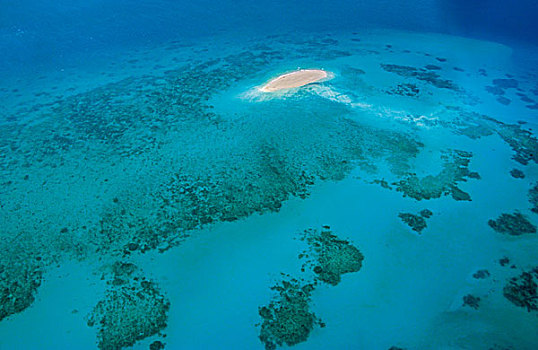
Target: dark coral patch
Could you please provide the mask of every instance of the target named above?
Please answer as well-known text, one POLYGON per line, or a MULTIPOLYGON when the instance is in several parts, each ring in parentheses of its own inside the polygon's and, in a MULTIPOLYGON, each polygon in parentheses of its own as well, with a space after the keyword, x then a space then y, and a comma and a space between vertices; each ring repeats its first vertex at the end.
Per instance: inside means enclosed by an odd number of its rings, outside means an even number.
POLYGON ((466 181, 467 178, 480 179, 478 173, 469 171, 468 166, 473 153, 459 150, 454 150, 450 152, 446 152, 443 156, 444 161, 443 168, 439 174, 435 175, 430 175, 420 178, 413 174, 408 176, 398 182, 392 183, 397 187, 397 191, 402 192, 404 196, 408 196, 417 200, 439 198, 446 195, 450 195, 456 200, 460 200, 471 201, 470 195, 462 190, 457 186, 458 182, 466 181))
POLYGON ((504 105, 509 105, 511 102, 511 100, 505 97, 501 96, 499 96, 496 100, 500 103, 504 105))
POLYGON ((529 201, 532 205, 531 211, 538 214, 538 181, 530 190, 529 188, 528 197, 529 201))
POLYGON ((104 298, 96 306, 88 318, 88 326, 98 325, 98 348, 105 350, 117 350, 134 345, 138 341, 158 333, 167 326, 167 315, 170 305, 169 301, 161 292, 155 283, 146 279, 134 264, 121 262, 113 264, 111 279, 108 283, 109 287, 104 298))
POLYGON ((439 66, 429 64, 424 67, 424 68, 428 70, 439 70, 443 69, 439 66))
POLYGON ((388 94, 394 94, 402 96, 415 97, 419 95, 420 91, 420 90, 416 84, 413 84, 405 83, 403 84, 399 84, 394 88, 390 89, 392 90, 387 91, 388 94))
POLYGON ((473 274, 473 278, 478 279, 484 279, 490 276, 490 274, 488 270, 478 270, 473 274))
POLYGON ((264 344, 267 350, 272 350, 284 344, 290 347, 306 340, 316 324, 322 324, 321 320, 310 310, 311 293, 315 289, 313 284, 303 283, 291 277, 289 280, 285 280, 271 288, 278 293, 268 305, 260 307, 258 311, 263 320, 260 331, 259 338, 264 344))
POLYGON ((433 214, 434 213, 430 210, 428 209, 425 209, 421 210, 419 214, 423 217, 426 218, 430 218, 433 214))
POLYGON ((519 85, 517 80, 513 79, 494 79, 493 82, 494 85, 499 87, 503 89, 513 88, 517 88, 518 86, 519 85))
POLYGON ((505 94, 505 90, 497 86, 486 86, 485 88, 487 92, 488 92, 494 95, 500 96, 505 94))
POLYGON ((411 78, 415 78, 419 80, 424 81, 438 88, 448 89, 456 91, 461 91, 461 88, 456 85, 453 81, 441 78, 439 74, 435 72, 422 70, 414 67, 391 64, 381 64, 381 66, 385 71, 393 73, 404 77, 411 78))
POLYGON ((337 285, 341 280, 341 276, 347 273, 356 272, 361 269, 364 257, 360 251, 348 241, 340 239, 329 230, 329 228, 325 228, 320 232, 314 229, 305 230, 303 240, 306 240, 309 246, 311 255, 316 260, 308 262, 319 280, 332 285, 337 285))
POLYGON ((398 216, 404 222, 409 226, 413 229, 411 230, 418 232, 419 234, 423 232, 421 231, 427 227, 426 220, 422 216, 411 214, 413 213, 399 213, 398 216))
POLYGON ((521 179, 525 178, 525 176, 524 172, 519 169, 518 169, 515 168, 510 171, 511 176, 515 178, 521 179))
POLYGON ((538 267, 536 267, 531 270, 525 271, 519 276, 511 278, 509 282, 505 286, 503 290, 503 295, 511 302, 515 305, 527 309, 528 312, 534 311, 538 311, 538 267))
POLYGON ((525 234, 536 233, 536 227, 528 220, 526 216, 518 212, 513 213, 515 214, 502 214, 495 220, 489 220, 488 225, 497 232, 502 233, 508 234, 513 236, 517 236, 525 234))
POLYGON ((529 103, 533 103, 536 101, 532 99, 527 96, 524 95, 520 97, 520 100, 523 102, 529 103))
POLYGON ((463 306, 468 306, 474 309, 478 309, 479 307, 480 298, 472 295, 470 294, 463 296, 463 306))
POLYGON ((10 265, 4 265, 0 264, 0 321, 6 317, 24 310, 34 302, 36 293, 38 288, 42 282, 43 271, 42 266, 38 261, 22 261, 16 262, 12 261, 10 265))

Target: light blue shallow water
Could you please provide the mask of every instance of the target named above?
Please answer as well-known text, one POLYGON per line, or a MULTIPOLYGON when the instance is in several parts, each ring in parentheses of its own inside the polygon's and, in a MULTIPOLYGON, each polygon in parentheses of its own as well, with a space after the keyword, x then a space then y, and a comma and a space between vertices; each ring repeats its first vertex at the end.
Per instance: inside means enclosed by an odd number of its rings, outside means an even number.
POLYGON ((536 226, 538 206, 538 142, 534 135, 538 112, 538 51, 529 18, 536 10, 529 1, 508 9, 493 1, 481 8, 450 2, 423 1, 405 5, 389 2, 331 5, 324 3, 243 3, 93 2, 49 5, 28 0, 15 4, 0 0, 0 46, 2 50, 0 92, 0 349, 267 349, 292 347, 300 349, 535 349, 538 345, 538 271, 536 226), (304 87, 265 93, 259 88, 278 75, 306 68, 327 70, 329 78, 304 87))

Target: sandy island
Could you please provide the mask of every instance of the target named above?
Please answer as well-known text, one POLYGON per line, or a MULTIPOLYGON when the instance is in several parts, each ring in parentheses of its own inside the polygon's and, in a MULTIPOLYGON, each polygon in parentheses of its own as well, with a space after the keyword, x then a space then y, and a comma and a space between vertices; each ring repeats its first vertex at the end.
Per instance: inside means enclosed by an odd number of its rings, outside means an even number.
POLYGON ((327 71, 316 69, 304 69, 281 75, 274 79, 270 81, 259 90, 265 92, 272 92, 284 89, 288 89, 302 86, 319 81, 328 77, 329 75, 327 71))

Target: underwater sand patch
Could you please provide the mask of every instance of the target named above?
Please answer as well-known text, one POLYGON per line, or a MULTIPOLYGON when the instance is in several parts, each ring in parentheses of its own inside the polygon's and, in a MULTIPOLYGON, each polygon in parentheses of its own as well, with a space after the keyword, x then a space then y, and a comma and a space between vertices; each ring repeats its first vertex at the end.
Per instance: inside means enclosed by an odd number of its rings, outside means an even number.
POLYGON ((283 74, 275 78, 270 81, 259 90, 265 92, 274 92, 280 90, 294 88, 304 86, 312 83, 317 82, 330 77, 329 72, 323 70, 315 69, 302 69, 294 72, 283 74))

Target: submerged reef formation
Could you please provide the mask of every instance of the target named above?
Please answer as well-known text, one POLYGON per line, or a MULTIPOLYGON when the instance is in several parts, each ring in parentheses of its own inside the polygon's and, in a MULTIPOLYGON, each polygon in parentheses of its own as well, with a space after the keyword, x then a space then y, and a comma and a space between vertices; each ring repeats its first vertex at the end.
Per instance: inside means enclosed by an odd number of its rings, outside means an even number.
POLYGON ((527 217, 517 211, 512 214, 508 214, 506 213, 502 214, 495 220, 492 219, 488 221, 488 225, 497 232, 502 233, 508 234, 513 236, 517 236, 532 233, 536 233, 536 227, 529 221, 527 217))
POLYGON ((387 91, 388 94, 393 94, 403 96, 411 97, 415 97, 419 95, 420 91, 420 90, 416 84, 405 83, 403 84, 399 84, 394 88, 390 89, 392 90, 387 91))
POLYGON ((116 262, 112 267, 111 279, 107 283, 109 287, 103 300, 98 303, 88 318, 88 326, 98 325, 98 348, 104 350, 117 350, 134 345, 137 341, 161 332, 167 326, 167 314, 170 304, 166 297, 161 293, 156 283, 146 279, 134 264, 126 262, 116 262))
POLYGON ((5 318, 11 315, 22 311, 31 305, 35 299, 35 295, 38 288, 42 283, 43 267, 39 260, 31 262, 14 258, 9 261, 3 261, 0 264, 0 321, 5 318))
POLYGON ((320 231, 313 229, 308 229, 304 231, 302 239, 308 243, 309 247, 308 253, 304 253, 303 256, 309 255, 311 258, 307 263, 312 269, 319 281, 335 286, 341 281, 341 276, 347 273, 356 272, 361 269, 364 257, 360 251, 348 241, 339 238, 331 232, 329 227, 327 226, 320 231))
POLYGON ((463 306, 468 306, 474 309, 478 309, 479 307, 480 297, 477 297, 470 294, 463 296, 463 306))
POLYGON ((511 100, 503 96, 505 93, 506 89, 517 88, 519 84, 517 80, 509 78, 511 79, 495 79, 492 81, 493 85, 485 87, 486 91, 496 96, 497 96, 497 101, 503 105, 507 105, 511 103, 511 100))
MULTIPOLYGON (((43 277, 47 263, 54 260, 50 253, 38 246, 32 238, 27 232, 21 232, 11 240, 5 239, 4 235, 0 241, 0 321, 9 316, 21 312, 30 306, 34 302, 37 291, 43 281, 43 277)), ((0 236, 4 233, 5 226, 0 229, 0 236)), ((61 242, 57 242, 56 248, 61 246, 61 242)), ((2 202, 2 206, 7 205, 2 202)))
POLYGON ((322 322, 310 309, 311 294, 314 289, 314 284, 302 282, 294 278, 289 278, 270 288, 277 293, 273 300, 266 306, 260 307, 258 311, 263 320, 261 326, 259 338, 264 343, 266 350, 272 350, 284 344, 288 346, 292 346, 307 340, 310 333, 316 325, 324 326, 322 322))
POLYGON ((478 279, 484 279, 489 277, 490 275, 489 271, 484 269, 482 269, 477 271, 473 274, 473 278, 478 279))
POLYGON ((208 143, 210 148, 195 148, 196 142, 191 135, 182 136, 181 147, 191 150, 177 161, 181 169, 173 172, 161 184, 153 184, 151 193, 118 195, 118 200, 106 206, 96 235, 105 246, 113 245, 123 250, 126 246, 135 247, 143 251, 169 245, 184 238, 184 233, 218 221, 233 221, 257 212, 261 213, 279 210, 283 202, 293 196, 304 198, 308 196, 310 187, 318 180, 342 180, 359 161, 370 164, 376 159, 386 159, 395 173, 403 173, 409 170, 408 160, 416 155, 422 145, 407 135, 364 126, 352 120, 331 115, 349 113, 348 107, 319 97, 310 97, 310 103, 315 102, 316 113, 308 113, 307 104, 301 100, 290 100, 285 111, 281 110, 281 104, 274 101, 266 101, 262 107, 253 104, 252 109, 259 119, 223 127, 204 126, 204 133, 212 133, 212 141, 208 143), (203 163, 194 161, 196 157, 208 160, 203 163), (228 135, 235 135, 232 140, 228 135))
POLYGON ((438 122, 443 126, 454 131, 454 133, 466 136, 473 139, 478 139, 482 137, 497 134, 506 143, 511 147, 514 153, 513 159, 523 165, 527 165, 531 160, 538 164, 538 141, 529 130, 523 129, 521 124, 507 124, 485 115, 474 112, 470 112, 458 107, 449 106, 447 109, 448 114, 446 115, 447 119, 452 119, 438 122))
POLYGON ((538 183, 536 183, 530 190, 529 188, 528 197, 529 201, 532 205, 531 211, 538 214, 538 183))
POLYGON ((399 213, 398 216, 401 220, 419 234, 421 234, 423 230, 427 227, 426 219, 431 217, 434 214, 428 209, 424 209, 417 215, 410 213, 399 213))
POLYGON ((521 275, 511 278, 503 289, 503 294, 510 302, 519 307, 526 308, 528 312, 534 311, 538 311, 538 267, 535 267, 528 271, 524 271, 521 275))
POLYGON ((329 226, 324 226, 321 231, 312 228, 305 230, 300 238, 308 244, 308 249, 304 252, 299 254, 299 258, 307 259, 301 270, 305 273, 305 267, 309 267, 310 271, 314 276, 309 282, 304 279, 298 279, 286 274, 281 273, 284 279, 271 288, 277 293, 269 305, 258 308, 258 313, 263 320, 261 324, 259 339, 264 343, 266 349, 271 350, 284 344, 291 346, 306 341, 314 326, 326 327, 324 323, 310 310, 311 294, 320 283, 326 283, 335 287, 340 281, 343 274, 360 271, 364 257, 357 248, 348 241, 339 238, 331 232, 329 226))
POLYGON ((519 169, 518 169, 515 168, 510 171, 510 175, 514 178, 521 179, 525 178, 525 176, 524 172, 519 169))
POLYGON ((408 78, 414 78, 432 85, 438 88, 444 89, 448 89, 456 91, 461 91, 463 90, 452 81, 446 79, 442 79, 440 75, 431 69, 419 68, 408 66, 399 65, 393 64, 381 64, 381 66, 385 71, 396 74, 403 77, 408 78))
POLYGON ((473 153, 460 150, 453 150, 444 153, 442 156, 443 162, 443 168, 439 174, 435 175, 430 175, 420 178, 415 175, 409 175, 398 182, 392 184, 396 186, 396 190, 403 193, 403 195, 419 200, 437 198, 443 196, 450 195, 456 200, 471 201, 470 195, 462 190, 457 186, 459 182, 465 182, 467 178, 480 179, 479 173, 469 171, 468 166, 473 153))

